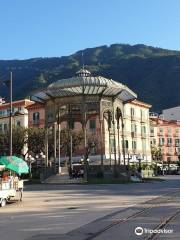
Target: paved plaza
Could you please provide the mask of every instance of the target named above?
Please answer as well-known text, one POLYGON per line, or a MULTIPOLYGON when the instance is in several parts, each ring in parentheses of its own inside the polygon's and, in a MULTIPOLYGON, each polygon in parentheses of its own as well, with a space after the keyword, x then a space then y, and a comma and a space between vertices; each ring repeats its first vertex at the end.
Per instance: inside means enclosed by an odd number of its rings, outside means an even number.
POLYGON ((111 240, 128 239, 179 239, 180 233, 180 216, 179 212, 180 204, 180 176, 165 176, 166 181, 160 181, 144 183, 104 185, 39 185, 41 184, 27 185, 25 188, 23 202, 16 201, 0 209, 0 231, 2 240, 47 240, 52 239, 57 240, 61 239, 76 240, 85 240, 91 239, 100 240, 113 239, 111 240), (165 229, 173 230, 173 232, 164 234, 145 233, 145 231, 156 229, 165 229), (135 229, 140 226, 144 231, 142 235, 135 235, 135 229))

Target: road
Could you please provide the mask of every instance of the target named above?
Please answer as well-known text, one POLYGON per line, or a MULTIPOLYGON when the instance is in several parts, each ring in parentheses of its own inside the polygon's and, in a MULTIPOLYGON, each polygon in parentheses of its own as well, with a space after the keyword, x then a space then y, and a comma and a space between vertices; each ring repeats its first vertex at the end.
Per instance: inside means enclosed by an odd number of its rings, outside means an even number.
POLYGON ((127 240, 144 239, 180 239, 180 216, 179 212, 180 204, 180 176, 165 176, 166 181, 160 182, 139 183, 127 184, 101 185, 27 185, 24 192, 23 202, 16 201, 0 209, 0 235, 2 240, 7 240, 11 239, 16 240, 88 240, 92 239, 99 240, 103 240, 110 239, 115 240, 123 239, 127 240), (164 229, 172 232, 157 234, 152 232, 153 229, 159 230, 164 229), (141 226, 143 233, 142 235, 135 235, 135 229, 141 226), (145 233, 146 230, 151 232, 145 233))

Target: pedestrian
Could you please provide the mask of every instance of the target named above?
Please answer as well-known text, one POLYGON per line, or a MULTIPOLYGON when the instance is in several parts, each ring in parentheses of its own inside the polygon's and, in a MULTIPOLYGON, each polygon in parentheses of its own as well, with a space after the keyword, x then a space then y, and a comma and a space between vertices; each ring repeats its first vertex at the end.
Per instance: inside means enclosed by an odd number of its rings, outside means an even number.
POLYGON ((18 189, 19 193, 20 201, 22 201, 23 189, 23 180, 18 180, 18 189))

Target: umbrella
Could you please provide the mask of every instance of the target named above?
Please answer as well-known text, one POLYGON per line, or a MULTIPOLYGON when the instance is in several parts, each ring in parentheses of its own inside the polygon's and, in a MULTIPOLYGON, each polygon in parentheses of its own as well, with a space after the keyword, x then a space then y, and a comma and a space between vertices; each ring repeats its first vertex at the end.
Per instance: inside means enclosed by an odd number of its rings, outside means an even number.
POLYGON ((29 168, 26 162, 22 159, 15 156, 4 156, 0 158, 0 165, 5 165, 5 168, 13 171, 19 174, 24 173, 28 173, 29 169, 29 168))

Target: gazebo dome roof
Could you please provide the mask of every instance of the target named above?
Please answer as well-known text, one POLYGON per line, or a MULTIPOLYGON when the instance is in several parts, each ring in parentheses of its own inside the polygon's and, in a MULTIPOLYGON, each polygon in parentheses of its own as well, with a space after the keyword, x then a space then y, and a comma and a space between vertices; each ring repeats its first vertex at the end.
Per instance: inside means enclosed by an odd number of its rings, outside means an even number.
POLYGON ((76 72, 76 76, 66 79, 62 79, 55 82, 49 85, 46 89, 35 94, 34 93, 33 100, 35 101, 39 101, 43 102, 47 101, 50 97, 64 97, 68 96, 85 95, 100 95, 113 97, 121 99, 123 101, 128 101, 136 98, 137 96, 136 94, 125 85, 122 84, 111 79, 105 78, 101 76, 92 76, 90 72, 87 70, 83 68, 76 72))

